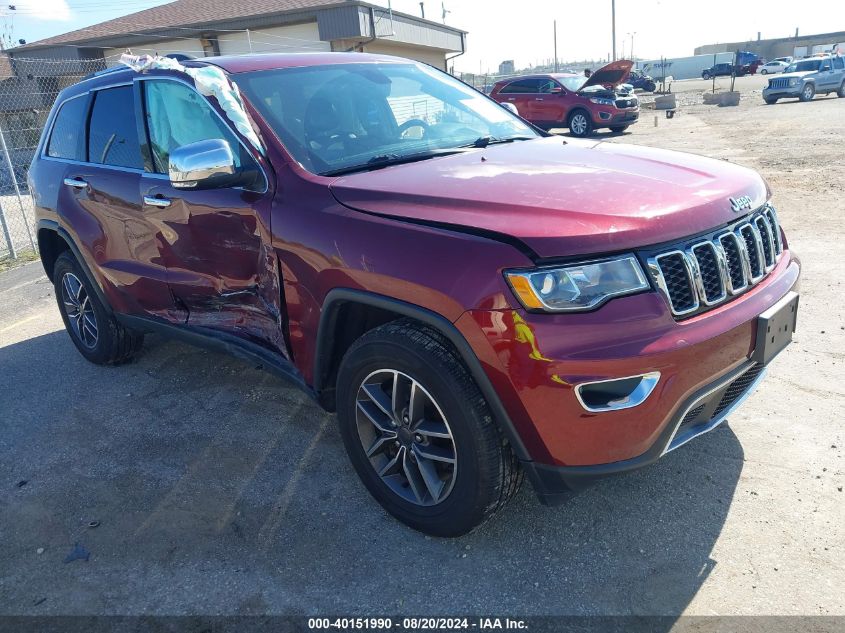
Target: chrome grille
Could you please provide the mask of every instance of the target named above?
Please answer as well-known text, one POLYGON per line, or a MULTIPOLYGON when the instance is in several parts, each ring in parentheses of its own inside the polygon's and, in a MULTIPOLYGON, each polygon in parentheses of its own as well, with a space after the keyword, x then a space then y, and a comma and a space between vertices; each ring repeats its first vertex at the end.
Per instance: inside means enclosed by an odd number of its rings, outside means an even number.
POLYGON ((719 304, 743 292, 763 279, 775 266, 783 250, 782 240, 775 210, 768 204, 745 219, 726 229, 694 242, 648 257, 649 270, 658 287, 667 300, 675 317, 690 315, 719 304))

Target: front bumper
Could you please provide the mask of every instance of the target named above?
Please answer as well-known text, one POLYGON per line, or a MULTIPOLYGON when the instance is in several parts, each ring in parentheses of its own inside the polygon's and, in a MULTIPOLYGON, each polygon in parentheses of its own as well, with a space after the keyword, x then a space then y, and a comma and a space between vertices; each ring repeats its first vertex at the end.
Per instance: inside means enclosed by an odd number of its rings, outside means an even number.
POLYGON ((611 109, 602 109, 593 114, 593 122, 595 127, 605 127, 629 125, 636 123, 639 117, 639 108, 627 110, 621 110, 615 108, 611 109))
POLYGON ((803 87, 803 83, 799 83, 798 85, 789 87, 777 88, 771 88, 767 87, 763 89, 762 93, 764 98, 796 98, 800 97, 803 87))
POLYGON ((656 291, 615 299, 594 312, 574 314, 534 314, 521 311, 475 311, 464 314, 456 323, 476 351, 531 459, 523 465, 543 502, 554 503, 595 480, 647 465, 688 439, 686 432, 698 427, 690 437, 715 427, 747 395, 763 374, 753 364, 757 317, 798 286, 799 264, 786 247, 775 269, 754 288, 724 304, 683 321, 674 321, 664 300, 656 291), (595 413, 584 409, 575 395, 577 384, 647 373, 660 372, 661 378, 653 393, 639 407, 595 413), (743 377, 749 384, 735 386, 731 401, 714 413, 734 381, 743 377), (679 424, 701 404, 707 405, 678 431, 679 424))

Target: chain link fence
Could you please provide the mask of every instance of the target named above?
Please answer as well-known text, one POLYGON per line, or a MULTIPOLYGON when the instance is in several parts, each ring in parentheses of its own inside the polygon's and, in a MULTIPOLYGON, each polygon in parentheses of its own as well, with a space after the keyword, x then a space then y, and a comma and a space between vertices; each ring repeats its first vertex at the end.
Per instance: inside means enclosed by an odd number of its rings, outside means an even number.
POLYGON ((34 208, 27 181, 27 173, 51 108, 61 90, 91 74, 105 68, 105 59, 78 60, 22 59, 0 55, 0 230, 0 261, 32 258, 37 254, 34 208))

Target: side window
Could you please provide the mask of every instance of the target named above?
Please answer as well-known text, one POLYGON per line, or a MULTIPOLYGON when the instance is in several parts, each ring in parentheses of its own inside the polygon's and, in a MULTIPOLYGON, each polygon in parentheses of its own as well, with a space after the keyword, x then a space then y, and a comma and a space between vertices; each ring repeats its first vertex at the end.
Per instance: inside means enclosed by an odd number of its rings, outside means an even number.
POLYGON ((143 168, 134 113, 133 89, 130 85, 96 91, 89 126, 88 158, 89 162, 107 165, 140 169, 143 168))
POLYGON ((550 80, 542 80, 540 84, 539 92, 545 94, 551 93, 554 88, 559 86, 556 81, 550 80))
POLYGON ((146 107, 146 114, 155 171, 159 173, 168 173, 169 157, 171 151, 181 146, 209 139, 223 139, 231 145, 236 167, 240 167, 241 163, 246 157, 241 154, 243 150, 234 134, 199 93, 183 83, 166 80, 143 81, 146 107))
POLYGON ((539 86, 542 80, 534 79, 524 79, 515 81, 505 86, 500 92, 503 94, 518 94, 535 93, 539 92, 539 86))
POLYGON ((845 69, 845 58, 841 57, 842 56, 838 56, 834 58, 833 63, 834 69, 839 70, 845 69))
POLYGON ((87 113, 87 98, 83 96, 71 99, 63 103, 58 111, 48 144, 47 155, 51 157, 83 161, 85 158, 81 139, 84 138, 85 117, 87 113))

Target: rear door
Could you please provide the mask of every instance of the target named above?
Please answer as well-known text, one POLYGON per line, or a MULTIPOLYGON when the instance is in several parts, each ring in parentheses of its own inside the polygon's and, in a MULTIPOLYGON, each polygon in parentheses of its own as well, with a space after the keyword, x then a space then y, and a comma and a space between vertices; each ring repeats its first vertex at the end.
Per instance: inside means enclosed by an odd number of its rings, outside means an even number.
POLYGON ((261 170, 253 156, 209 102, 187 83, 173 79, 147 77, 136 80, 142 97, 151 171, 140 178, 139 187, 145 213, 156 217, 162 228, 162 253, 168 273, 168 282, 179 305, 186 310, 188 325, 227 332, 286 354, 282 334, 277 260, 270 240, 270 207, 272 196, 265 176, 256 192, 240 187, 223 187, 206 190, 179 189, 172 186, 167 175, 170 152, 178 147, 209 139, 223 139, 231 146, 237 165, 261 170))
POLYGON ((141 207, 138 195, 138 188, 143 168, 136 122, 133 89, 131 84, 97 88, 87 98, 90 108, 87 125, 80 129, 66 131, 78 137, 80 160, 67 163, 59 200, 60 212, 82 248, 92 259, 98 273, 102 274, 115 311, 133 314, 151 314, 167 318, 172 318, 174 305, 167 283, 166 271, 159 252, 158 229, 154 218, 149 217, 141 207))
POLYGON ((544 81, 540 78, 525 78, 523 79, 518 79, 504 86, 499 93, 503 102, 513 103, 518 109, 520 116, 532 122, 539 122, 535 115, 535 99, 539 97, 540 84, 544 81))

